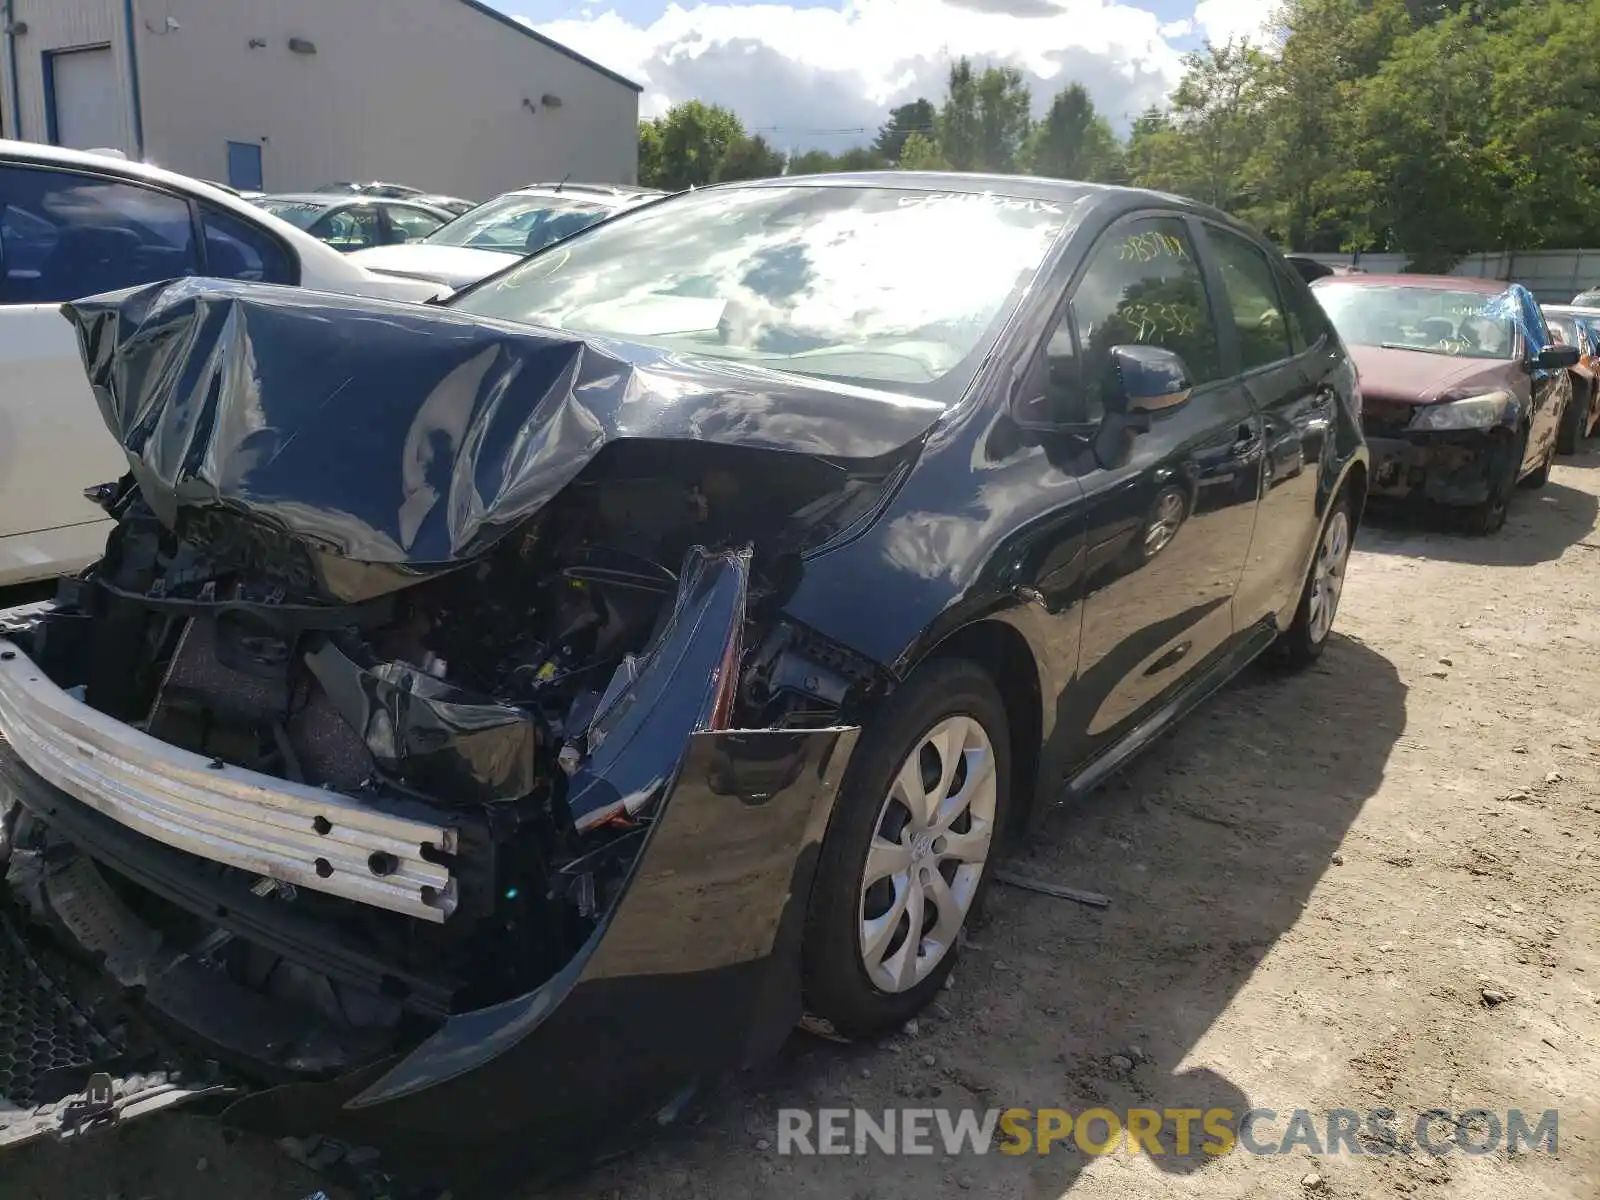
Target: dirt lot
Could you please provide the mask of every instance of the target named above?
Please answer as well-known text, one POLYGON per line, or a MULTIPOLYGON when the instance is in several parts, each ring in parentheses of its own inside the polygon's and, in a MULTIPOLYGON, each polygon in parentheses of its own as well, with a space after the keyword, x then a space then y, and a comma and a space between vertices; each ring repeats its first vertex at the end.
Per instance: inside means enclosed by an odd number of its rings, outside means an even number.
MULTIPOLYGON (((1545 492, 1521 494, 1505 531, 1485 541, 1392 522, 1363 531, 1335 641, 1316 670, 1292 680, 1253 670, 1087 805, 1052 817, 1024 869, 1111 895, 1108 911, 1000 888, 941 1002, 912 1035, 874 1047, 842 1047, 796 1035, 782 1061, 714 1096, 686 1128, 561 1190, 557 1200, 767 1195, 835 1200, 907 1200, 937 1195, 1021 1198, 1379 1196, 1600 1197, 1600 593, 1600 453, 1562 465, 1545 492), (1277 1157, 1058 1152, 1045 1157, 795 1158, 776 1154, 777 1109, 860 1106, 1276 1109, 1257 1140, 1279 1140, 1293 1109, 1393 1107, 1403 1139, 1420 1109, 1559 1110, 1559 1154, 1313 1155, 1302 1146, 1277 1157)), ((232 1200, 299 1200, 319 1184, 267 1144, 231 1143, 199 1120, 173 1116, 71 1148, 47 1145, 0 1167, 0 1198, 228 1197, 232 1200)))

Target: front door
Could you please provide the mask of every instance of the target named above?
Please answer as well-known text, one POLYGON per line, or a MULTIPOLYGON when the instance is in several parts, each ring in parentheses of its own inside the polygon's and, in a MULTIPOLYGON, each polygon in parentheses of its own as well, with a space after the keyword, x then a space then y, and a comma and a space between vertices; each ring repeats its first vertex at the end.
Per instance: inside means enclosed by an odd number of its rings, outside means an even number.
POLYGON ((1235 631, 1232 604, 1250 542, 1262 471, 1262 430, 1249 394, 1226 358, 1188 221, 1174 214, 1135 217, 1113 226, 1092 251, 1049 344, 1052 380, 1076 382, 1080 421, 1087 430, 1102 425, 1103 390, 1113 345, 1156 345, 1177 353, 1187 365, 1193 390, 1185 404, 1151 415, 1148 430, 1126 435, 1118 454, 1108 455, 1105 437, 1088 438, 1074 465, 1084 494, 1086 557, 1079 669, 1058 716, 1081 764, 1109 747, 1229 647, 1235 631))
POLYGON ((1518 321, 1525 343, 1530 375, 1530 396, 1532 408, 1528 440, 1521 471, 1533 470, 1554 453, 1565 405, 1571 402, 1572 393, 1570 373, 1566 368, 1551 370, 1538 366, 1537 359, 1542 349, 1556 344, 1537 302, 1525 288, 1513 287, 1512 295, 1518 308, 1518 321))

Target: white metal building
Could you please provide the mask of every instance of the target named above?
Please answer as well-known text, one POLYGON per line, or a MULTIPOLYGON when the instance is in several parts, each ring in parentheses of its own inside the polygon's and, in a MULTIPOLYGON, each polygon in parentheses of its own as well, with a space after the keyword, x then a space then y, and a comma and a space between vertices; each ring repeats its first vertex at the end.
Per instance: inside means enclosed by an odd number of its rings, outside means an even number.
POLYGON ((243 189, 296 190, 338 180, 386 180, 480 200, 530 181, 552 179, 632 183, 636 175, 639 86, 475 0, 0 0, 0 135, 79 148, 113 147, 139 159, 243 189))

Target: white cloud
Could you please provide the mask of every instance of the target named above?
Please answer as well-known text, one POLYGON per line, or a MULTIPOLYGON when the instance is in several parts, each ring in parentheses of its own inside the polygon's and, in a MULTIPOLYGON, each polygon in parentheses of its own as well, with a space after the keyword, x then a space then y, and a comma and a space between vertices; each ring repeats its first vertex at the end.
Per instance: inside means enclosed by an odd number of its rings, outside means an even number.
MULTIPOLYGON (((611 10, 530 26, 642 84, 641 116, 657 115, 672 104, 693 98, 729 107, 782 148, 845 148, 868 141, 890 106, 923 96, 939 102, 951 60, 965 54, 977 64, 1015 65, 1033 86, 1036 110, 1041 114, 1055 92, 1073 80, 1084 84, 1111 123, 1124 130, 1141 110, 1161 100, 1179 78, 1181 52, 1171 42, 1191 32, 1191 22, 1164 23, 1150 11, 1107 0, 847 0, 843 10, 770 3, 676 5, 647 25, 635 25, 611 10)), ((1200 0, 1204 4, 1241 4, 1246 0, 1200 0)))
POLYGON ((1194 21, 1200 32, 1211 42, 1220 46, 1233 39, 1247 39, 1258 45, 1269 44, 1268 30, 1274 14, 1281 5, 1281 0, 1199 0, 1195 10, 1194 21))

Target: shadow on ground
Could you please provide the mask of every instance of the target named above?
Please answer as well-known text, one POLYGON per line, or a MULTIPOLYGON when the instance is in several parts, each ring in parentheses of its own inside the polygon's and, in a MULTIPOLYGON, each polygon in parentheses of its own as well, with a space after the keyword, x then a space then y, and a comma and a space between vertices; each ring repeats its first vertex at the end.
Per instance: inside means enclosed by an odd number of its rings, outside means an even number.
MULTIPOLYGON (((1314 669, 1289 677, 1259 665, 1211 701, 1121 776, 1071 809, 1057 811, 1014 864, 1021 873, 1106 893, 1113 902, 1104 912, 1024 891, 998 888, 955 971, 955 986, 929 1012, 917 1034, 875 1046, 837 1046, 797 1034, 780 1060, 707 1099, 694 1126, 547 1196, 713 1195, 695 1181, 710 1170, 726 1189, 733 1155, 737 1193, 832 1196, 993 1194, 1053 1200, 1071 1189, 1090 1157, 1069 1144, 1046 1156, 781 1158, 776 1155, 777 1113, 781 1108, 1085 1108, 1227 1109, 1240 1116, 1253 1105, 1240 1086, 1205 1066, 1179 1067, 1280 937, 1293 926, 1363 804, 1379 787, 1387 761, 1405 726, 1405 689, 1391 663, 1353 639, 1337 636, 1314 669)), ((1178 1156, 1170 1139, 1154 1162, 1167 1173, 1199 1176, 1212 1161, 1197 1124, 1191 1154, 1178 1156)))
MULTIPOLYGON (((1374 501, 1369 504, 1357 545, 1365 551, 1497 567, 1526 566, 1557 559, 1571 546, 1584 540, 1595 526, 1600 498, 1554 480, 1539 490, 1519 488, 1511 504, 1506 525, 1498 533, 1479 537, 1466 532, 1462 511, 1433 506, 1399 505, 1374 501)), ((1586 455, 1595 461, 1581 465, 1600 466, 1600 454, 1586 455)), ((1578 465, 1574 459, 1561 459, 1561 465, 1578 465)))

